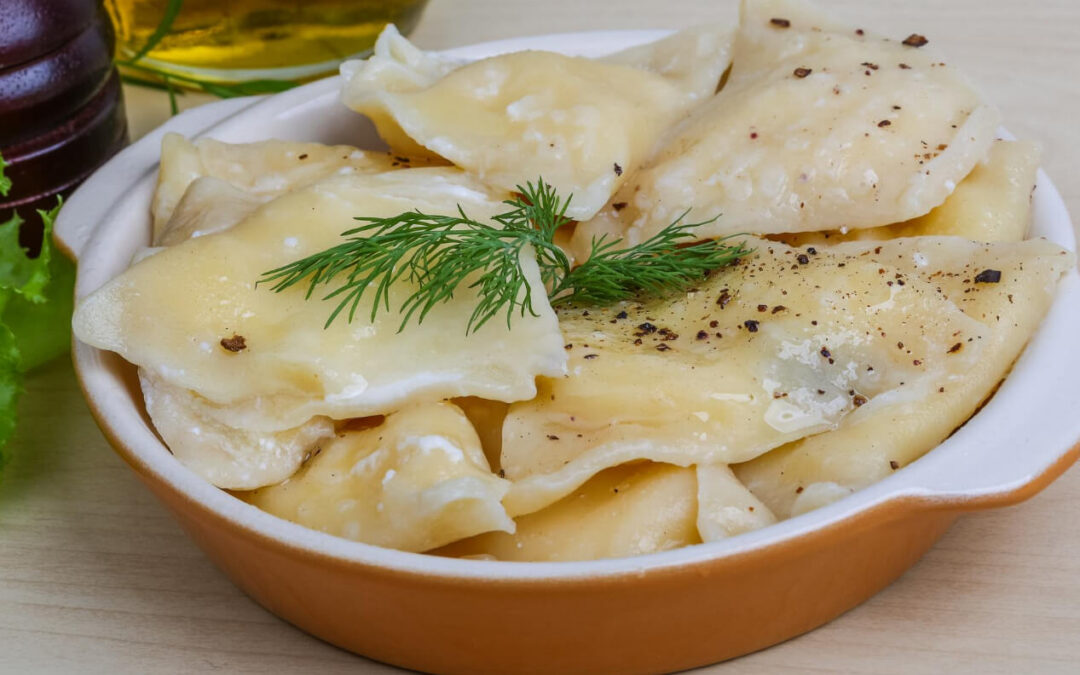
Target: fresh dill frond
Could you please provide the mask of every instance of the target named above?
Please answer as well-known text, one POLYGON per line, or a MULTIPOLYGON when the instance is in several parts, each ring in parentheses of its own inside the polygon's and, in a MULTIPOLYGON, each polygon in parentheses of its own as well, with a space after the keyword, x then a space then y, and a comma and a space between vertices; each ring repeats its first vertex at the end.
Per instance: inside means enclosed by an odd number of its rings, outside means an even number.
POLYGON ((449 301, 460 286, 476 290, 479 300, 468 321, 467 332, 471 333, 502 312, 509 328, 514 315, 536 315, 532 291, 521 265, 522 255, 534 255, 549 297, 554 304, 604 305, 641 295, 660 295, 680 290, 750 251, 741 244, 731 245, 720 239, 695 243, 694 228, 705 223, 683 223, 683 217, 639 245, 620 249, 621 240, 602 238, 592 241, 591 257, 575 269, 566 253, 554 243, 555 232, 573 221, 565 215, 571 198, 560 199, 553 187, 541 180, 518 187, 518 196, 505 202, 510 208, 486 223, 472 219, 459 207, 457 216, 430 215, 415 210, 384 218, 356 217, 364 224, 344 232, 345 242, 263 274, 256 284, 269 284, 276 293, 306 282, 306 298, 312 298, 321 286, 337 285, 321 298, 338 302, 324 325, 328 328, 343 312, 351 323, 367 293, 374 294, 370 315, 372 322, 381 310, 391 311, 391 289, 402 280, 416 288, 398 308, 402 316, 399 332, 414 318, 419 324, 437 304, 449 301))
POLYGON ((710 272, 731 263, 751 252, 742 242, 729 245, 728 238, 699 241, 694 232, 699 227, 713 222, 716 218, 702 222, 683 222, 688 210, 669 226, 637 245, 626 248, 618 247, 623 241, 605 236, 593 240, 589 257, 551 287, 550 296, 554 305, 605 305, 641 295, 661 296, 682 290, 695 281, 703 279, 710 272))

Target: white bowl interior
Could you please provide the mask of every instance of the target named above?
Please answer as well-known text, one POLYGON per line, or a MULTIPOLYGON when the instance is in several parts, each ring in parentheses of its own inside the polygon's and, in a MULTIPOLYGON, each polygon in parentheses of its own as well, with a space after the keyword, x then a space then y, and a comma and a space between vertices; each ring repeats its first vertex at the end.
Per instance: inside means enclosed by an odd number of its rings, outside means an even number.
MULTIPOLYGON (((117 356, 77 343, 74 356, 88 395, 93 398, 103 422, 130 447, 153 475, 223 516, 259 534, 329 556, 419 573, 466 577, 544 579, 631 573, 744 552, 792 538, 894 499, 917 496, 932 504, 1003 493, 1021 487, 1052 466, 1080 437, 1080 360, 1073 358, 1073 336, 1080 327, 1080 276, 1073 269, 1062 282, 1054 306, 1010 375, 987 405, 953 436, 919 460, 879 482, 833 504, 764 529, 721 541, 635 558, 559 563, 515 563, 449 559, 390 550, 337 538, 273 517, 218 490, 177 462, 155 434, 145 415, 133 368, 117 356)), ((232 142, 277 138, 382 147, 369 122, 338 103, 339 78, 329 78, 271 97, 224 101, 179 116, 111 161, 75 194, 61 214, 56 233, 80 258, 76 295, 82 297, 125 269, 133 254, 150 240, 149 202, 154 185, 160 137, 168 130, 232 142)), ((537 37, 483 44, 447 52, 466 59, 523 49, 544 49, 582 55, 598 55, 657 38, 665 31, 615 31, 537 37)), ((1063 202, 1047 176, 1040 171, 1033 199, 1033 236, 1043 236, 1075 251, 1075 235, 1063 202)))

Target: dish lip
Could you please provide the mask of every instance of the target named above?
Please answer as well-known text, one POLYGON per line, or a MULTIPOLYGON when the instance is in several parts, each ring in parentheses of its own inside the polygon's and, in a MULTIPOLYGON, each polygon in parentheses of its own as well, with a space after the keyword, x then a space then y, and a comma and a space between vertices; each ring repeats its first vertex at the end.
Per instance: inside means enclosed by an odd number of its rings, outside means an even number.
MULTIPOLYGON (((1080 456, 1080 421, 1066 417, 1054 438, 1057 447, 1040 466, 1014 467, 1016 475, 995 476, 996 485, 935 485, 935 471, 948 468, 947 458, 972 460, 971 436, 987 425, 980 423, 1001 406, 1002 395, 1030 383, 1014 381, 1037 344, 1042 352, 1063 342, 1055 330, 1079 323, 1080 277, 1073 267, 1059 285, 1051 310, 995 396, 957 433, 902 470, 839 501, 757 531, 718 541, 635 557, 569 562, 522 562, 465 560, 399 551, 342 539, 272 516, 207 483, 178 462, 144 421, 137 406, 126 400, 110 370, 123 360, 73 340, 73 361, 83 394, 100 428, 121 457, 147 481, 162 484, 199 513, 222 520, 247 536, 334 564, 461 581, 537 582, 594 580, 686 569, 693 566, 729 561, 790 545, 800 540, 872 518, 897 517, 918 509, 970 510, 1014 503, 1033 495, 1054 480, 1080 456)), ((671 31, 604 31, 548 35, 480 43, 442 53, 467 60, 520 49, 550 48, 565 53, 600 54, 662 37, 671 31)), ((209 105, 222 107, 222 117, 195 131, 197 135, 209 134, 226 120, 238 120, 257 113, 263 101, 295 100, 298 104, 336 87, 337 78, 327 78, 273 97, 255 98, 245 106, 228 101, 209 105)), ((1035 224, 1054 229, 1058 242, 1075 251, 1075 235, 1062 199, 1045 173, 1039 170, 1036 195, 1045 222, 1035 224)), ((1055 370, 1056 378, 1066 384, 1057 408, 1080 405, 1080 364, 1055 370)), ((145 190, 149 175, 126 172, 116 194, 145 190)), ((104 166, 95 177, 100 186, 124 164, 122 156, 104 166)), ((90 252, 109 226, 94 229, 88 247, 64 245, 69 252, 90 252)), ((57 228, 60 241, 74 226, 62 211, 57 228)), ((68 202, 93 204, 93 196, 81 189, 68 202)), ((164 134, 164 127, 132 146, 147 149, 146 143, 164 134)), ((118 209, 122 199, 100 209, 103 220, 118 209)), ((199 120, 208 118, 204 105, 199 120)))

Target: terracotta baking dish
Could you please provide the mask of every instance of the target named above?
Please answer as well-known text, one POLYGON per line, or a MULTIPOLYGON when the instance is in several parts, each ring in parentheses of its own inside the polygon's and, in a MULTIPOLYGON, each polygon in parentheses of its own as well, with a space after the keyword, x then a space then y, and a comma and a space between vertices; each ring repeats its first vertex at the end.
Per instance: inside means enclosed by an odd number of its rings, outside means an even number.
MULTIPOLYGON (((112 444, 218 566, 240 587, 269 610, 324 640, 380 661, 436 673, 648 673, 677 670, 723 660, 760 649, 817 627, 870 597, 908 569, 965 511, 1014 504, 1040 491, 1074 462, 1080 450, 1080 361, 1074 357, 1074 337, 1080 327, 1080 278, 1074 269, 1061 283, 1055 305, 1011 374, 985 408, 942 445, 885 480, 832 505, 758 531, 722 541, 643 557, 575 563, 512 563, 450 559, 393 551, 335 538, 272 517, 209 485, 177 463, 157 437, 145 416, 134 368, 114 355, 76 343, 73 356, 90 408, 112 444)), ((81 297, 123 269, 149 233, 148 210, 161 135, 167 130, 237 142, 273 137, 378 146, 370 126, 338 103, 335 77, 269 98, 224 101, 183 114, 121 153, 86 183, 63 209, 56 233, 62 247, 80 260, 77 293, 81 297)), ((592 56, 658 37, 657 32, 608 32, 541 37, 479 45, 455 51, 456 56, 474 58, 510 50, 536 47, 592 56)), ((1049 179, 1041 173, 1034 197, 1034 233, 1073 249, 1076 243, 1065 207, 1049 179)))

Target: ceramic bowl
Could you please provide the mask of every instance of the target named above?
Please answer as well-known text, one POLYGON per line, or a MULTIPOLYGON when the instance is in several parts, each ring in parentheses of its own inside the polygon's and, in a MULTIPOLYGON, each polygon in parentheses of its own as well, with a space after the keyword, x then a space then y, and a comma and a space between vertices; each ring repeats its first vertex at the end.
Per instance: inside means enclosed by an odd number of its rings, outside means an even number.
MULTIPOLYGON (((1074 269, 1062 282, 1054 305, 1006 381, 983 409, 939 447, 882 481, 833 504, 761 530, 716 542, 641 557, 570 563, 514 563, 441 558, 390 550, 336 538, 271 516, 216 489, 176 461, 155 434, 145 414, 134 368, 115 355, 76 343, 73 360, 90 406, 108 440, 209 556, 240 587, 270 611, 326 641, 383 662, 435 673, 648 673, 683 669, 735 657, 776 643, 819 626, 872 596, 908 569, 965 511, 1016 503, 1040 491, 1066 469, 1080 454, 1080 360, 1075 358, 1075 336, 1080 330, 1080 277, 1074 269)), ((240 143, 273 137, 378 147, 371 126, 337 102, 338 79, 332 78, 265 99, 230 100, 186 112, 121 153, 87 182, 65 206, 56 230, 61 246, 80 260, 76 295, 83 296, 120 272, 149 236, 149 208, 161 135, 168 130, 240 143)), ((543 37, 484 44, 453 51, 454 56, 475 58, 532 47, 593 56, 659 37, 656 32, 604 32, 543 37)), ((1074 234, 1063 202, 1048 177, 1040 172, 1034 198, 1034 233, 1075 249, 1074 234)))

